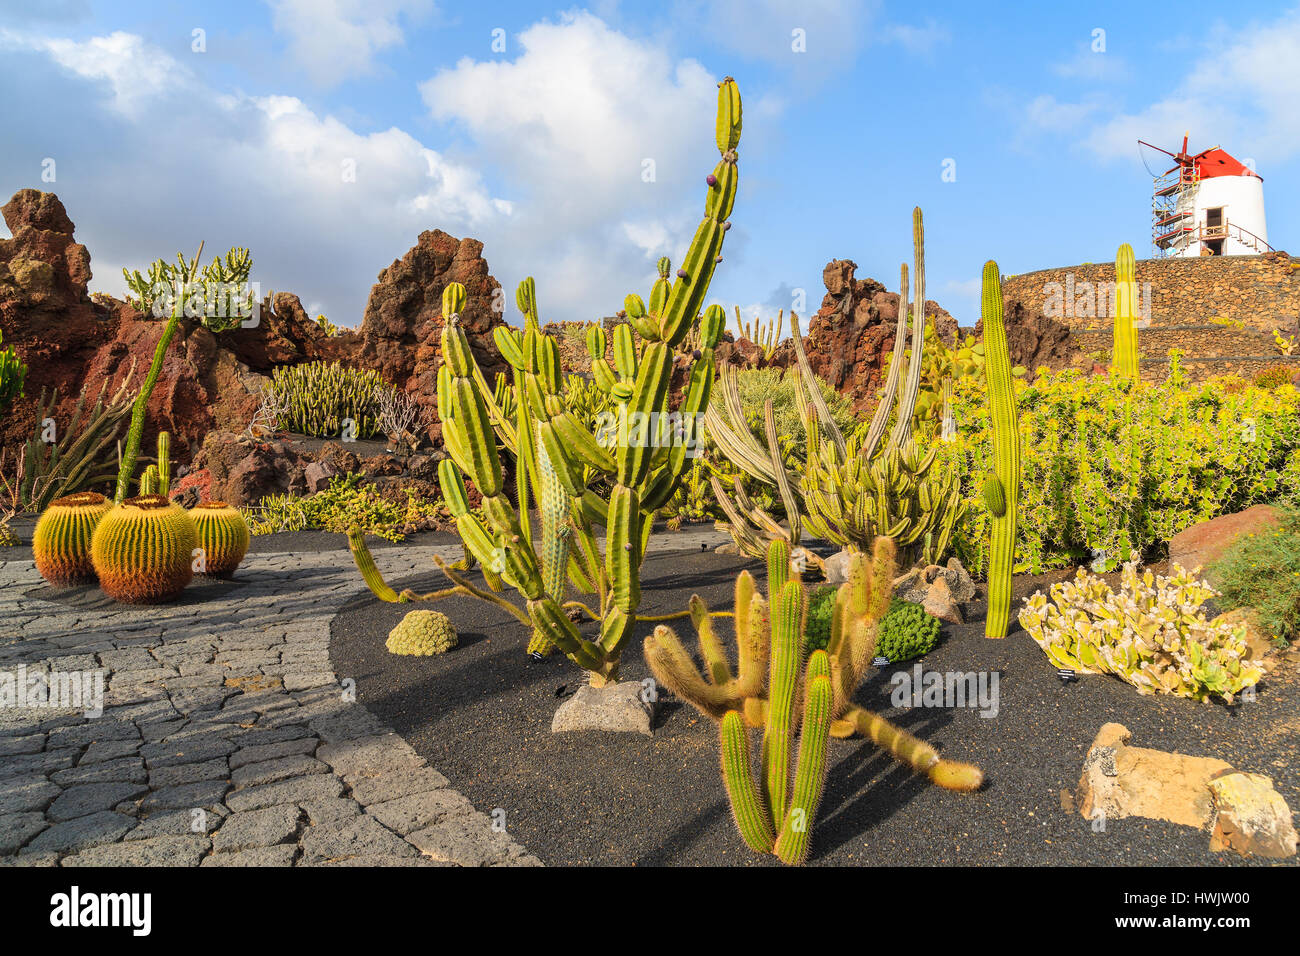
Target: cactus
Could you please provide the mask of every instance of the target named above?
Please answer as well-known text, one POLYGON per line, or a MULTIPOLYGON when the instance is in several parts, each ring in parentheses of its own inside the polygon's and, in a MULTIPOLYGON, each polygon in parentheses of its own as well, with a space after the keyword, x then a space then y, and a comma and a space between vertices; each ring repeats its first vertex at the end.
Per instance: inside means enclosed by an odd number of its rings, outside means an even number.
POLYGON ((806 858, 810 832, 825 778, 828 738, 862 733, 938 784, 951 789, 974 790, 982 783, 982 773, 974 766, 941 760, 933 749, 854 704, 851 697, 875 650, 878 624, 891 602, 894 548, 891 540, 881 537, 875 544, 873 559, 859 552, 851 556, 848 580, 835 593, 829 644, 806 655, 807 596, 801 582, 790 574, 790 547, 783 539, 770 542, 768 554, 768 602, 756 592, 753 577, 745 571, 736 578, 734 618, 738 653, 735 674, 712 626, 712 618, 698 595, 691 598, 690 609, 706 671, 702 676, 674 631, 661 624, 645 642, 645 657, 658 681, 719 724, 723 775, 737 827, 746 843, 757 853, 775 853, 784 863, 799 864, 806 858), (763 727, 758 779, 754 778, 747 727, 763 727), (794 733, 801 734, 793 782, 789 775, 794 733))
POLYGON ((171 463, 170 458, 170 434, 166 431, 160 431, 157 437, 157 462, 156 469, 158 477, 158 493, 167 496, 170 491, 171 463))
POLYGON ((181 294, 176 296, 173 311, 162 332, 147 376, 135 400, 125 448, 122 454, 117 478, 114 502, 119 505, 126 498, 130 481, 134 473, 145 422, 148 401, 159 377, 168 346, 176 331, 185 306, 186 292, 196 277, 203 245, 201 242, 193 262, 189 264, 181 294))
POLYGON ((195 524, 188 512, 161 495, 148 495, 128 499, 113 507, 96 525, 91 544, 92 562, 103 591, 115 600, 126 603, 159 604, 179 594, 192 579, 193 571, 191 563, 197 540, 195 524))
POLYGON ((202 573, 212 576, 223 577, 229 576, 239 566, 247 552, 251 539, 250 530, 244 517, 238 509, 221 501, 211 501, 198 504, 189 513, 195 524, 197 547, 202 549, 204 559, 202 573))
POLYGON ((805 354, 796 314, 791 316, 792 340, 804 388, 798 394, 807 437, 803 474, 797 477, 786 470, 770 404, 765 411, 766 446, 752 436, 742 414, 734 368, 720 370, 724 402, 710 407, 706 419, 707 430, 727 459, 752 477, 776 486, 788 516, 788 529, 750 501, 737 479, 734 499, 716 478, 712 487, 728 520, 724 525, 743 552, 754 557, 762 556, 771 540, 781 537, 796 545, 805 526, 816 536, 848 550, 864 551, 879 534, 895 538, 907 559, 936 563, 948 549, 954 528, 964 511, 957 474, 931 472, 937 450, 922 455, 913 437, 913 418, 920 389, 924 354, 924 233, 921 209, 914 209, 915 298, 912 307, 911 359, 904 377, 902 356, 906 345, 908 284, 907 266, 902 266, 902 290, 893 357, 881 399, 869 428, 845 438, 829 412, 805 354), (884 436, 897 399, 898 407, 892 430, 884 436))
POLYGON ((397 655, 428 656, 440 654, 457 647, 458 637, 455 627, 447 616, 439 612, 430 610, 412 610, 390 632, 385 645, 389 652, 397 655))
POLYGON ((988 581, 988 605, 985 634, 990 638, 1005 638, 1009 624, 1017 517, 1020 493, 1020 445, 1019 424, 1003 314, 1003 302, 998 265, 990 260, 985 264, 982 280, 982 313, 987 366, 988 403, 994 446, 994 472, 987 477, 983 489, 983 498, 991 516, 991 544, 988 581))
POLYGON ((95 580, 95 571, 91 559, 91 539, 96 526, 112 506, 104 496, 94 492, 81 492, 54 500, 41 515, 34 530, 32 541, 33 555, 37 570, 48 583, 55 587, 64 587, 95 580))
MULTIPOLYGON (((452 282, 443 293, 442 363, 438 375, 438 408, 449 458, 439 464, 439 484, 465 545, 493 579, 511 586, 524 597, 536 645, 550 642, 587 671, 594 686, 617 681, 622 648, 635 627, 640 599, 640 567, 656 513, 670 500, 681 481, 689 449, 699 438, 697 417, 707 405, 714 374, 713 350, 725 326, 725 312, 711 305, 698 323, 699 342, 680 409, 681 435, 671 434, 668 411, 674 351, 693 330, 720 254, 737 188, 736 146, 741 132, 741 101, 734 81, 728 76, 719 86, 716 132, 721 159, 710 175, 704 215, 674 282, 669 279, 671 264, 663 259, 647 305, 637 294, 624 299, 628 323, 614 327, 614 367, 607 362, 605 329, 592 326, 587 339, 595 385, 615 403, 594 427, 575 416, 563 402, 559 349, 553 338, 541 333, 533 279, 522 281, 515 298, 524 319, 523 330, 503 326, 493 331, 497 347, 513 369, 516 413, 512 421, 479 370, 457 318, 466 298, 463 286, 452 282), (556 538, 535 542, 528 515, 530 493, 549 512, 557 489, 565 498, 567 529, 555 528, 556 538), (596 595, 597 610, 563 600, 556 571, 566 529, 568 533, 567 573, 577 591, 596 595), (585 640, 565 611, 580 608, 601 621, 597 640, 585 640), (516 502, 503 495, 503 468, 498 443, 516 458, 516 502), (468 476, 483 496, 481 515, 469 510, 463 477, 468 476), (607 501, 589 489, 588 475, 599 477, 612 486, 607 501), (598 523, 606 527, 603 556, 594 528, 598 523)), ((358 536, 350 536, 354 557, 374 592, 383 599, 401 599, 381 579, 358 536)))
POLYGON ((1114 301, 1115 312, 1112 363, 1111 368, 1114 375, 1132 382, 1136 381, 1139 377, 1136 317, 1137 287, 1135 277, 1135 259, 1132 247, 1126 243, 1119 247, 1116 257, 1116 283, 1114 301))
POLYGON ((311 436, 334 437, 340 434, 345 419, 355 422, 355 438, 367 438, 383 433, 379 393, 392 390, 377 371, 361 369, 337 361, 332 363, 320 362, 278 366, 272 372, 272 390, 280 407, 277 423, 280 427, 311 436))
POLYGON ((146 467, 140 478, 138 491, 139 495, 157 495, 159 492, 159 474, 157 465, 151 464, 146 467))
MULTIPOLYGON (((25 363, 17 356, 12 347, 7 347, 0 351, 0 410, 17 397, 21 397, 24 393, 24 384, 28 369, 25 363)), ((3 334, 0 332, 0 344, 3 344, 3 334)))
POLYGON ((778 317, 774 320, 770 319, 765 322, 756 317, 752 322, 746 322, 742 317, 739 304, 734 309, 736 326, 738 335, 757 345, 761 348, 766 359, 770 359, 782 340, 783 322, 783 309, 778 311, 778 317))

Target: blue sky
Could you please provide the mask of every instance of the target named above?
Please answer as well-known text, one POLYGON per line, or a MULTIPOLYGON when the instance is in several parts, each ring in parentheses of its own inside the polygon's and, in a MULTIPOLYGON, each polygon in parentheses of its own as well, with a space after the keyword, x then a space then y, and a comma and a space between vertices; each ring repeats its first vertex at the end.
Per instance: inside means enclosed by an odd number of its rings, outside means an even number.
POLYGON ((406 251, 426 227, 482 239, 492 272, 510 291, 523 275, 535 275, 544 319, 587 319, 616 312, 626 291, 646 293, 658 255, 679 259, 702 211, 704 177, 716 160, 711 131, 717 78, 735 75, 746 103, 739 200, 711 299, 772 313, 804 289, 807 315, 821 302, 821 268, 831 258, 855 259, 860 272, 896 287, 899 261, 910 257, 909 209, 919 203, 927 215, 928 295, 973 326, 981 263, 995 257, 1006 274, 1112 257, 1121 242, 1149 251, 1149 180, 1136 138, 1175 147, 1188 129, 1194 149, 1220 145, 1262 173, 1272 246, 1296 249, 1300 162, 1300 7, 1186 2, 1177 5, 892 3, 863 0, 665 0, 652 6, 605 1, 583 6, 414 0, 280 0, 208 3, 0 0, 0 194, 30 185, 59 193, 92 255, 93 288, 122 294, 121 271, 185 249, 248 246, 261 287, 292 291, 339 324, 358 325, 375 273, 406 251), (644 160, 654 159, 655 181, 643 182, 644 160), (41 181, 52 158, 55 181, 41 181))

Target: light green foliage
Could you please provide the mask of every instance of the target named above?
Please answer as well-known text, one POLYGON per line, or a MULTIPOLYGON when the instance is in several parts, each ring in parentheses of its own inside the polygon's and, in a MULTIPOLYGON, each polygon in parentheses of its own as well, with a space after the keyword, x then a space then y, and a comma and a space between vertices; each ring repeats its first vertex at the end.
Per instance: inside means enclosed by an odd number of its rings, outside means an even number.
MULTIPOLYGON (((1191 525, 1256 504, 1300 497, 1300 404, 1295 387, 1286 384, 1270 390, 1251 387, 1233 376, 1192 385, 1175 364, 1174 372, 1164 384, 1129 383, 1111 376, 1041 370, 1033 383, 1014 381, 1022 451, 1021 494, 1013 571, 1034 573, 1086 562, 1113 571, 1128 559, 1157 557, 1164 542, 1191 525)), ((962 475, 961 495, 970 505, 955 532, 958 557, 973 575, 988 571, 989 512, 981 505, 981 487, 994 462, 986 393, 973 382, 959 381, 955 389, 956 440, 948 443, 932 440, 940 459, 962 475)))
POLYGON ((1300 636, 1300 511, 1291 508, 1285 510, 1277 527, 1240 537, 1212 566, 1213 577, 1219 587, 1221 598, 1215 603, 1223 609, 1251 608, 1260 626, 1276 641, 1294 643, 1300 636))
POLYGON ((1264 674, 1245 641, 1244 625, 1209 622, 1200 606, 1217 592, 1176 564, 1172 576, 1157 576, 1148 570, 1139 577, 1134 563, 1124 565, 1120 590, 1116 593, 1101 579, 1080 568, 1074 581, 1055 584, 1050 589, 1051 601, 1039 591, 1025 600, 1019 621, 1056 666, 1088 674, 1112 674, 1135 686, 1141 694, 1168 694, 1206 701, 1216 696, 1231 704, 1235 695, 1258 682, 1264 674))
MULTIPOLYGON (((0 351, 0 409, 4 409, 13 399, 24 395, 24 383, 28 369, 26 365, 17 355, 11 345, 0 351)), ((3 343, 3 334, 0 332, 0 343, 3 343)))
POLYGON ((123 269, 128 288, 135 296, 128 296, 129 303, 145 315, 154 315, 156 308, 165 308, 166 299, 175 295, 179 282, 185 293, 174 303, 173 310, 192 317, 200 317, 203 324, 212 331, 218 333, 238 327, 245 318, 252 314, 254 294, 247 284, 252 265, 251 254, 245 248, 232 248, 224 258, 216 256, 208 266, 199 268, 202 247, 191 262, 178 252, 176 265, 159 258, 154 262, 147 275, 123 269))
POLYGON ((445 653, 458 645, 458 637, 455 627, 446 615, 434 610, 414 610, 407 613, 401 621, 390 632, 386 642, 388 652, 399 655, 428 656, 445 653))
POLYGON ((290 366, 278 366, 272 373, 272 388, 284 411, 278 418, 278 427, 316 437, 333 437, 339 435, 345 418, 356 422, 356 438, 369 438, 381 432, 377 394, 380 389, 392 389, 377 372, 336 363, 313 362, 290 366))
POLYGON ((359 472, 333 477, 328 488, 310 496, 282 494, 266 496, 247 516, 252 535, 264 535, 281 531, 320 530, 347 533, 355 524, 365 532, 393 541, 400 541, 404 538, 403 527, 427 518, 444 518, 448 514, 444 505, 420 499, 413 489, 405 489, 406 502, 400 503, 384 498, 370 485, 361 484, 363 477, 359 472))

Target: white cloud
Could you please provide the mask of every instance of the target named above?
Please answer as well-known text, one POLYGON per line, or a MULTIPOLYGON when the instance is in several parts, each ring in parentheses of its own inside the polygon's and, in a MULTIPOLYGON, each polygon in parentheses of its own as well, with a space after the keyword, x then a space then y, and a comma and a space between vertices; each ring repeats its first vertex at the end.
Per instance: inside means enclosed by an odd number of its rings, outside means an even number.
POLYGON ((932 17, 927 17, 925 23, 920 26, 901 24, 886 24, 880 32, 881 39, 887 42, 896 44, 913 55, 928 55, 938 47, 951 41, 951 33, 948 28, 940 24, 932 17))
POLYGON ((817 69, 849 58, 871 38, 873 21, 880 4, 877 0, 710 0, 702 5, 685 3, 679 5, 683 11, 694 8, 693 17, 701 21, 710 37, 724 47, 742 55, 796 68, 812 66, 817 69), (795 30, 802 30, 807 52, 796 54, 792 48, 795 30))
POLYGON ((718 80, 692 59, 674 61, 658 44, 631 39, 587 12, 574 12, 527 28, 511 45, 521 51, 512 61, 463 59, 422 84, 421 91, 433 117, 462 127, 473 141, 474 157, 503 168, 516 202, 512 229, 494 238, 493 262, 505 262, 512 281, 535 271, 544 312, 585 319, 616 311, 627 291, 646 293, 658 256, 680 257, 703 212, 704 179, 719 159, 712 139, 718 80), (645 182, 646 161, 653 162, 653 181, 645 182))
POLYGON ((1138 139, 1172 144, 1190 129, 1194 145, 1209 146, 1211 139, 1234 151, 1267 162, 1281 162, 1300 155, 1300 112, 1294 107, 1294 91, 1300 78, 1300 11, 1293 11, 1271 22, 1259 22, 1237 29, 1217 27, 1201 46, 1200 54, 1165 96, 1135 111, 1105 114, 1101 101, 1091 98, 1068 104, 1047 96, 1036 97, 1025 110, 1030 127, 1051 132, 1073 131, 1072 140, 1082 142, 1093 154, 1106 159, 1132 157, 1138 139))
POLYGON ((60 195, 92 255, 96 274, 92 288, 120 294, 124 287, 117 262, 137 267, 206 241, 206 256, 234 245, 248 246, 254 257, 254 278, 265 288, 286 289, 329 304, 329 316, 338 324, 357 324, 376 272, 412 246, 420 230, 439 227, 459 236, 507 231, 512 204, 492 195, 475 168, 451 160, 397 128, 361 134, 335 118, 317 114, 295 97, 219 93, 197 82, 166 53, 127 33, 79 41, 0 37, 0 47, 26 51, 32 63, 8 61, 7 67, 30 77, 33 94, 8 111, 0 136, 0 180, 54 190, 60 195), (58 180, 51 186, 40 183, 23 162, 31 151, 59 159, 58 180), (43 73, 73 71, 74 87, 47 82, 43 73), (93 130, 94 147, 87 151, 86 129, 93 130), (75 77, 89 84, 76 96, 75 77))
POLYGON ((375 55, 385 49, 402 43, 405 37, 399 20, 422 18, 434 12, 433 0, 267 0, 273 12, 273 23, 276 30, 289 36, 289 54, 314 82, 322 86, 331 86, 346 79, 373 73, 375 55))
POLYGON ((1080 44, 1072 56, 1060 60, 1052 65, 1051 69, 1055 74, 1064 78, 1093 82, 1117 82, 1129 78, 1131 72, 1127 63, 1123 58, 1116 54, 1104 51, 1094 51, 1089 44, 1080 44))

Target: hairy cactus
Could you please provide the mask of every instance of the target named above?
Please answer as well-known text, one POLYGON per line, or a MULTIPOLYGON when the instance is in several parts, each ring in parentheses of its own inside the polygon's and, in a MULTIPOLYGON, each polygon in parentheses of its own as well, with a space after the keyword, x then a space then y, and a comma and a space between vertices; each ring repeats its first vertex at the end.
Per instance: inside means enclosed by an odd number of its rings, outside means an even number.
POLYGON ((784 863, 799 864, 806 858, 809 834, 825 779, 827 739, 861 733, 940 785, 954 789, 976 789, 983 776, 974 766, 941 760, 930 747, 852 703, 851 698, 875 651, 878 625, 891 599, 894 547, 887 537, 876 541, 874 559, 858 552, 850 558, 848 580, 835 593, 828 646, 809 652, 804 636, 807 630, 807 596, 801 581, 791 576, 789 543, 774 539, 768 553, 769 602, 757 593, 752 575, 743 571, 736 579, 734 612, 737 665, 734 673, 702 599, 693 595, 689 606, 706 672, 702 676, 675 632, 661 624, 644 643, 645 656, 657 680, 720 725, 723 774, 737 827, 748 846, 760 853, 774 852, 784 863), (747 727, 764 727, 758 778, 754 778, 747 727), (799 755, 792 782, 790 778, 791 748, 796 732, 800 735, 799 755))
POLYGON ((54 500, 37 521, 32 540, 33 556, 38 571, 53 587, 65 587, 96 580, 91 558, 91 541, 96 526, 112 506, 105 496, 94 492, 81 492, 54 500))
POLYGON ((389 652, 398 655, 429 656, 443 653, 456 647, 458 643, 458 636, 455 627, 446 615, 433 610, 412 610, 390 632, 385 645, 389 652))
POLYGON ((792 340, 804 388, 797 393, 808 439, 802 476, 787 472, 771 407, 765 409, 766 444, 758 442, 749 431, 741 409, 734 370, 724 367, 720 374, 724 403, 710 407, 706 419, 707 430, 727 459, 751 476, 776 487, 786 511, 788 529, 751 501, 737 479, 732 497, 716 478, 712 484, 720 506, 727 516, 726 528, 744 554, 759 558, 775 537, 797 544, 805 527, 816 536, 850 551, 864 551, 878 535, 894 538, 907 561, 938 562, 950 545, 953 529, 964 512, 958 475, 933 468, 936 450, 923 455, 913 438, 913 423, 924 359, 924 234, 921 210, 914 209, 915 299, 912 306, 911 357, 905 378, 902 369, 907 327, 908 271, 904 264, 894 355, 881 399, 869 428, 856 430, 847 440, 832 418, 804 352, 797 316, 791 315, 792 340), (885 433, 897 399, 897 415, 886 439, 885 433))
POLYGON ((1131 382, 1138 380, 1139 372, 1136 316, 1137 288, 1135 277, 1135 259, 1132 247, 1126 243, 1119 247, 1116 258, 1115 317, 1111 373, 1131 382))
POLYGON ((1020 444, 1019 423, 1003 315, 1003 302, 997 263, 990 261, 985 265, 982 280, 982 311, 987 368, 988 403, 994 447, 994 472, 987 477, 983 489, 983 498, 991 516, 991 542, 988 582, 988 606, 985 633, 988 638, 1005 638, 1009 624, 1016 531, 1020 494, 1020 444))
POLYGON ((187 511, 159 494, 128 499, 112 508, 96 526, 91 545, 92 562, 102 590, 115 600, 126 603, 158 604, 176 596, 190 583, 193 573, 191 561, 196 544, 195 524, 187 511))
POLYGON ((189 512, 195 524, 197 547, 202 549, 203 559, 202 573, 212 576, 227 577, 239 566, 247 552, 251 539, 250 530, 244 517, 238 509, 222 501, 211 501, 198 504, 189 512))
POLYGON ((1205 701, 1216 696, 1231 704, 1236 694, 1260 681, 1264 672, 1245 640, 1244 625, 1208 620, 1199 607, 1218 593, 1176 564, 1171 576, 1157 576, 1148 570, 1139 577, 1134 563, 1125 564, 1118 593, 1080 567, 1073 582, 1058 583, 1050 587, 1051 604, 1040 591, 1026 599, 1019 616, 1021 624, 1056 666, 1087 674, 1110 673, 1135 686, 1141 694, 1170 694, 1205 701))
MULTIPOLYGON (((490 586, 505 583, 523 595, 534 631, 534 646, 548 641, 588 672, 595 686, 617 681, 622 648, 636 625, 640 594, 640 567, 656 513, 670 501, 681 480, 688 454, 700 440, 697 418, 707 404, 714 375, 713 350, 726 322, 720 306, 709 306, 700 322, 700 342, 676 420, 668 415, 674 351, 695 324, 720 254, 737 188, 736 148, 741 131, 741 103, 735 81, 728 77, 720 84, 716 130, 721 160, 710 175, 703 218, 674 281, 664 260, 647 303, 632 294, 624 302, 628 322, 614 328, 614 367, 607 362, 605 330, 595 325, 587 336, 595 385, 612 400, 613 407, 595 423, 582 422, 564 403, 558 345, 541 331, 533 279, 519 285, 515 300, 524 318, 523 330, 505 327, 493 331, 497 347, 513 369, 516 413, 512 422, 478 367, 457 318, 466 294, 456 282, 444 290, 442 348, 444 362, 438 373, 438 408, 449 458, 439 464, 441 490, 468 551, 481 563, 490 586), (535 542, 528 516, 530 498, 552 497, 556 490, 539 450, 565 498, 566 522, 543 542, 535 542), (578 592, 595 595, 597 609, 562 600, 556 568, 567 546, 567 576, 578 592), (597 640, 586 640, 565 611, 576 607, 601 621, 597 640), (506 497, 499 444, 516 457, 516 502, 506 497), (470 511, 463 479, 468 476, 483 496, 481 514, 470 511), (593 483, 612 488, 606 501, 590 489, 593 483), (603 555, 595 526, 604 525, 603 555)), ((395 595, 380 579, 355 535, 349 539, 359 567, 378 596, 395 595)))

